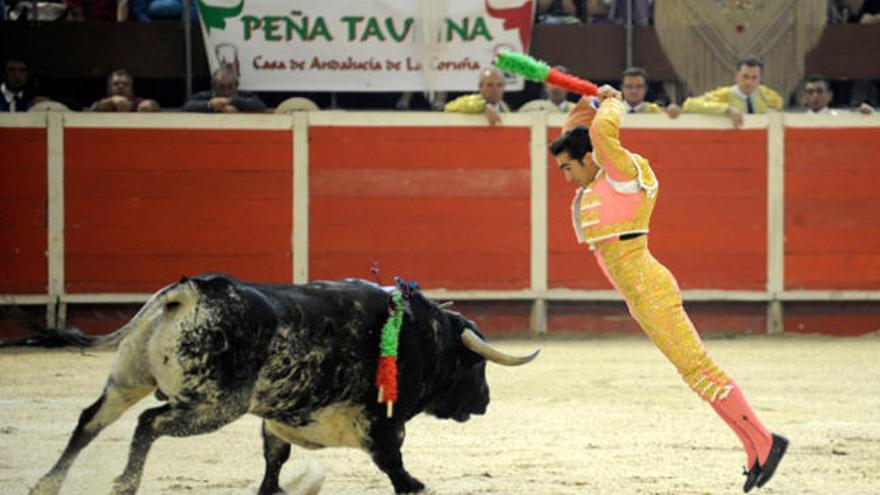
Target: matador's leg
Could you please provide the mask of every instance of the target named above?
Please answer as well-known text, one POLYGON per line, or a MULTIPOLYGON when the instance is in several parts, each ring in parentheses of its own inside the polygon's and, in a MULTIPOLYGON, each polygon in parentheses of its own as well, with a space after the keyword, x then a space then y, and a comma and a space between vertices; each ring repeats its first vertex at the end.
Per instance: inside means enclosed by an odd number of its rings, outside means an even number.
POLYGON ((773 439, 771 434, 759 420, 735 382, 728 377, 709 356, 698 334, 683 308, 680 291, 672 274, 651 255, 647 248, 647 240, 645 236, 630 240, 602 244, 596 252, 599 263, 609 280, 624 295, 631 314, 648 336, 675 367, 689 387, 704 399, 729 426, 741 441, 747 454, 747 466, 752 467, 757 460, 763 465, 769 455, 773 439))

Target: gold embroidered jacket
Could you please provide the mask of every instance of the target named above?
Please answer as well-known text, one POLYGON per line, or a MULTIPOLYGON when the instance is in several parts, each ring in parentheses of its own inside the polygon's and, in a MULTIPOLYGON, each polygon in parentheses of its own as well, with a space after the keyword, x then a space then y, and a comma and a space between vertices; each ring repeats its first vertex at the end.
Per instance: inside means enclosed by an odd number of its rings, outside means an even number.
MULTIPOLYGON (((736 86, 735 85, 718 88, 702 95, 686 99, 683 105, 683 111, 688 112, 710 114, 723 114, 731 107, 735 108, 742 113, 746 113, 746 105, 736 86)), ((783 105, 782 97, 775 91, 761 84, 754 92, 752 96, 752 101, 755 113, 765 113, 769 109, 781 110, 783 105)))
POLYGON ((593 159, 601 168, 590 185, 577 191, 573 205, 573 223, 579 241, 594 245, 599 241, 630 233, 647 233, 658 190, 658 182, 648 160, 625 149, 620 143, 619 132, 625 109, 621 101, 613 98, 607 98, 601 105, 590 127, 590 136, 593 147, 593 159))

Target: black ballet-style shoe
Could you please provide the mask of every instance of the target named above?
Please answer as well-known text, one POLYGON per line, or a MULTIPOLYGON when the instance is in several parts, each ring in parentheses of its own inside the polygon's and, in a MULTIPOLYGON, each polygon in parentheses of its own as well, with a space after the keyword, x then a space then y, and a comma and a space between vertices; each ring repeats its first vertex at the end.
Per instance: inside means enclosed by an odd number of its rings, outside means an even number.
POLYGON ((770 452, 765 462, 760 468, 757 478, 757 487, 761 488, 772 478, 779 463, 786 452, 789 442, 785 437, 776 434, 772 434, 772 443, 770 452))
POLYGON ((755 462, 751 469, 747 471, 744 469, 743 473, 746 477, 745 483, 742 490, 746 493, 750 492, 756 485, 761 473, 761 467, 756 459, 755 462))

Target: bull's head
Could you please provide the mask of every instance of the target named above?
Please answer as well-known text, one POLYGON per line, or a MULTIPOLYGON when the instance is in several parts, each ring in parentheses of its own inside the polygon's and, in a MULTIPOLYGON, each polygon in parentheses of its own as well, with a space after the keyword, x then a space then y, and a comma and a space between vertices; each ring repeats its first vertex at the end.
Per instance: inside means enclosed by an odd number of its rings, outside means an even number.
POLYGON ((426 408, 426 412, 442 419, 453 419, 460 422, 468 420, 471 414, 484 414, 489 402, 489 390, 485 375, 486 360, 506 366, 517 366, 525 364, 535 359, 540 352, 537 350, 525 356, 516 356, 505 353, 486 342, 474 323, 457 312, 441 309, 450 325, 456 341, 452 343, 451 353, 454 353, 456 362, 453 370, 448 389, 437 395, 426 408))

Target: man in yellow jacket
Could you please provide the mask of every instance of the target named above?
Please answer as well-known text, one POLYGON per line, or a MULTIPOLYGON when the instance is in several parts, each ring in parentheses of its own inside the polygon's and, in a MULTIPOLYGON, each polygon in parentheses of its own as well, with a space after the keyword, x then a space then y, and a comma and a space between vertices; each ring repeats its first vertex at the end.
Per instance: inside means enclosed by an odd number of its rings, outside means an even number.
POLYGON ((737 62, 734 76, 735 84, 730 86, 722 87, 706 93, 700 96, 688 98, 684 103, 683 108, 684 112, 711 114, 726 114, 730 117, 735 128, 741 127, 743 122, 743 114, 764 113, 769 109, 782 110, 783 100, 777 92, 761 84, 763 65, 761 61, 755 58, 747 58, 737 62))
POLYGON ((507 113, 511 110, 503 100, 505 85, 504 79, 499 71, 493 68, 487 68, 481 72, 479 82, 479 92, 462 96, 446 104, 444 112, 453 112, 475 114, 484 113, 490 125, 495 125, 501 122, 500 113, 507 113))

